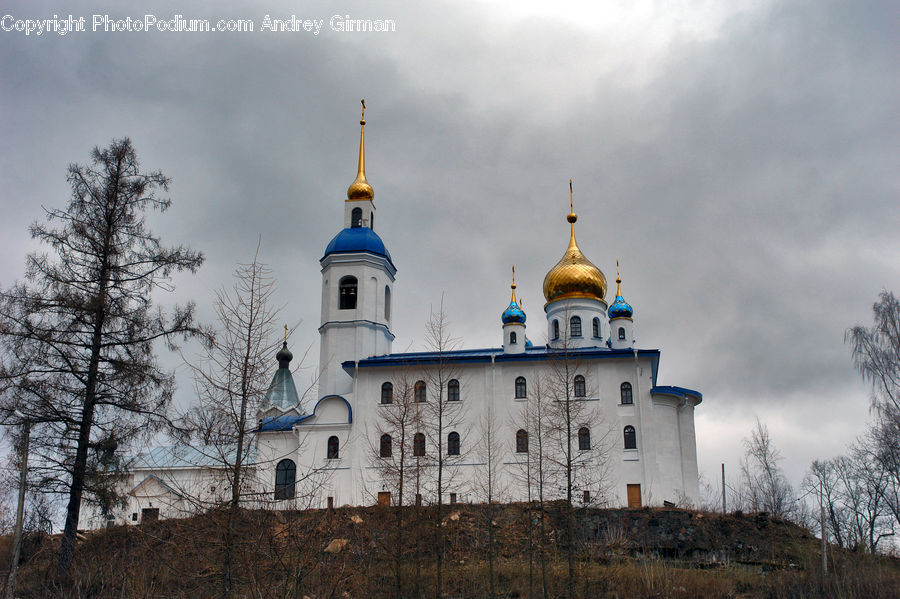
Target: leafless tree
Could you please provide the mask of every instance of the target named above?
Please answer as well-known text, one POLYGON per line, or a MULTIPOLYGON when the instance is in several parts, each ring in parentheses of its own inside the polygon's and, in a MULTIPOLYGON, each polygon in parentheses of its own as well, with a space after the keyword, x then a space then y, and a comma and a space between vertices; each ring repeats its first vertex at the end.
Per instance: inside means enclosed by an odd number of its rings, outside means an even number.
POLYGON ((767 512, 775 518, 789 518, 795 510, 795 499, 793 490, 780 467, 781 455, 772 442, 767 426, 758 419, 749 438, 744 439, 745 453, 741 463, 742 492, 747 509, 767 512))
MULTIPOLYGON (((437 508, 435 512, 436 595, 440 597, 443 593, 443 573, 445 546, 445 534, 443 522, 444 495, 455 472, 447 468, 449 461, 457 459, 445 452, 445 440, 451 432, 457 434, 462 421, 461 402, 449 393, 448 385, 453 381, 458 381, 458 370, 448 355, 460 347, 460 340, 451 336, 449 320, 443 306, 443 297, 438 311, 432 311, 426 326, 425 337, 426 345, 435 356, 434 361, 424 367, 423 374, 427 395, 421 406, 423 427, 433 456, 434 491, 437 508)), ((457 436, 457 443, 462 441, 457 436)))
POLYGON ((827 535, 830 531, 831 539, 840 547, 847 547, 851 532, 847 511, 842 501, 843 495, 843 489, 839 472, 839 461, 843 458, 837 458, 829 460, 813 462, 808 473, 804 479, 803 488, 807 494, 811 494, 818 498, 821 493, 822 504, 826 515, 826 530, 819 533, 827 535))
POLYGON ((496 503, 504 501, 507 497, 507 489, 500 476, 506 445, 501 437, 502 426, 496 416, 493 404, 489 403, 478 424, 479 439, 475 451, 478 463, 475 479, 475 489, 480 499, 486 503, 486 508, 483 513, 488 533, 488 597, 495 597, 495 513, 496 503))
POLYGON ((193 272, 203 263, 202 255, 184 247, 165 247, 145 226, 144 213, 148 210, 166 210, 171 202, 156 195, 168 190, 169 180, 160 172, 142 173, 133 147, 129 139, 120 139, 104 149, 94 148, 89 166, 71 164, 67 175, 73 193, 66 209, 46 209, 47 223, 34 223, 30 229, 33 237, 51 248, 52 254, 34 253, 27 257, 26 281, 0 292, 0 333, 5 354, 0 369, 0 380, 14 383, 15 393, 4 393, 3 410, 7 415, 17 408, 34 424, 31 460, 45 490, 69 496, 58 566, 59 575, 67 576, 74 555, 76 534, 82 499, 109 495, 115 483, 113 476, 91 476, 97 472, 115 473, 123 449, 136 438, 157 431, 165 422, 174 387, 174 376, 158 366, 153 345, 162 339, 172 347, 177 339, 202 333, 193 321, 193 303, 176 309, 169 317, 151 304, 154 290, 172 291, 171 273, 185 270, 193 272))
MULTIPOLYGON (((243 495, 257 490, 249 488, 244 473, 252 454, 254 416, 258 411, 269 384, 273 356, 277 347, 273 340, 279 309, 271 304, 275 286, 270 269, 259 262, 259 245, 252 261, 235 267, 233 286, 217 290, 214 306, 217 319, 214 342, 199 362, 187 362, 195 377, 198 402, 183 418, 183 427, 193 435, 197 435, 223 469, 231 496, 228 505, 228 517, 223 537, 222 597, 230 596, 233 588, 234 529, 243 495)), ((285 326, 285 345, 288 330, 285 326)))

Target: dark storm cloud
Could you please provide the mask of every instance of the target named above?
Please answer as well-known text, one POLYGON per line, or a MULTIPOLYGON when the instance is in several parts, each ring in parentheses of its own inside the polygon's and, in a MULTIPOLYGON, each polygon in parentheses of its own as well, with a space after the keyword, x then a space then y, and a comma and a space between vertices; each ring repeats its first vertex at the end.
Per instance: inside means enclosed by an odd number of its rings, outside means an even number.
MULTIPOLYGON (((499 315, 508 301, 509 266, 516 263, 520 295, 525 297, 530 339, 544 342, 542 279, 567 246, 567 178, 574 177, 578 243, 615 287, 615 259, 622 260, 623 293, 635 307, 639 345, 663 349, 660 383, 699 388, 707 398, 697 412, 701 466, 740 453, 734 438, 748 432, 755 412, 772 422, 776 441, 802 438, 807 444, 787 450, 795 474, 818 455, 862 430, 868 393, 852 371, 842 331, 857 322, 868 322, 871 304, 881 287, 897 289, 898 271, 898 81, 894 66, 900 37, 890 4, 786 1, 737 12, 705 36, 673 35, 654 53, 645 49, 655 41, 638 30, 591 29, 561 18, 520 17, 486 5, 429 4, 426 8, 350 3, 338 10, 322 2, 303 5, 307 15, 326 19, 334 12, 396 19, 394 34, 92 34, 31 38, 1 32, 0 51, 3 203, 1 285, 21 276, 28 223, 40 217, 40 204, 59 206, 67 195, 65 164, 87 161, 89 148, 126 134, 133 138, 143 165, 172 176, 173 209, 154 219, 155 229, 169 243, 189 242, 209 257, 199 276, 178 278, 179 298, 195 298, 208 315, 212 288, 226 284, 235 262, 250 259, 261 235, 263 257, 275 270, 286 322, 303 321, 294 340, 317 357, 320 281, 317 259, 341 223, 344 193, 355 174, 359 97, 368 98, 367 172, 376 192, 377 226, 399 269, 395 301, 395 349, 420 348, 429 308, 443 302, 456 331, 468 347, 500 344, 499 315), (828 437, 806 434, 811 423, 828 437)), ((188 17, 255 18, 300 10, 287 4, 260 10, 231 5, 179 9, 188 17)), ((116 6, 40 7, 24 2, 5 11, 19 14, 121 12, 116 6)), ((171 8, 137 10, 167 15, 171 8)))

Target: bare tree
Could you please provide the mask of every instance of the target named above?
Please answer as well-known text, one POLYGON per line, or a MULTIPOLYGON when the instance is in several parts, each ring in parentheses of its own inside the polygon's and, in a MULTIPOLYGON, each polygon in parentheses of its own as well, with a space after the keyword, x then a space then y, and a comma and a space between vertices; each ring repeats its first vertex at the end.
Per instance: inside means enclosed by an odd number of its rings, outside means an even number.
POLYGON ((504 501, 507 496, 507 490, 500 476, 503 465, 504 445, 501 435, 502 427, 496 417, 493 404, 489 403, 478 425, 479 439, 475 452, 480 462, 475 477, 475 488, 479 496, 486 504, 486 508, 483 512, 488 532, 488 597, 495 597, 495 513, 496 503, 504 501))
POLYGON ((36 223, 31 226, 32 237, 50 246, 53 255, 34 253, 27 257, 26 281, 0 293, 0 334, 5 354, 0 377, 15 384, 15 393, 4 393, 3 409, 8 414, 18 407, 35 426, 32 461, 40 471, 44 490, 69 495, 58 566, 59 575, 67 575, 74 555, 76 533, 82 500, 95 494, 108 495, 114 477, 91 475, 100 470, 115 472, 121 448, 139 436, 153 433, 164 424, 174 388, 174 375, 159 368, 154 351, 154 341, 163 339, 172 347, 178 336, 187 337, 201 332, 193 321, 193 303, 176 309, 170 317, 151 305, 154 290, 172 291, 170 275, 180 270, 197 271, 203 256, 184 247, 167 248, 145 227, 144 212, 149 209, 166 210, 171 202, 156 195, 167 190, 170 181, 160 172, 142 173, 132 143, 127 139, 114 140, 107 149, 94 148, 90 166, 72 164, 67 171, 73 194, 65 210, 46 209, 48 223, 36 223))
POLYGON ((795 510, 795 500, 793 490, 780 467, 781 455, 772 442, 768 429, 758 418, 750 436, 744 439, 745 454, 741 462, 742 489, 746 506, 753 511, 764 511, 777 518, 789 518, 795 510))
MULTIPOLYGON (((234 529, 243 495, 248 491, 244 472, 251 455, 252 436, 250 432, 255 426, 252 416, 257 413, 268 386, 273 355, 276 346, 272 341, 279 309, 271 304, 275 286, 270 270, 259 261, 259 245, 252 261, 236 266, 232 288, 217 290, 214 308, 217 318, 215 340, 199 363, 187 362, 194 374, 199 401, 185 416, 184 425, 187 430, 201 432, 205 448, 215 453, 214 457, 223 467, 231 494, 227 523, 223 532, 224 546, 221 595, 228 597, 233 588, 234 529)), ((284 345, 286 350, 288 329, 285 325, 284 345)))
POLYGON ((423 427, 434 457, 434 489, 436 504, 434 533, 436 537, 436 593, 439 598, 443 593, 443 565, 445 549, 445 533, 443 525, 444 495, 452 476, 447 467, 450 456, 444 451, 446 438, 451 434, 456 434, 457 449, 461 443, 458 431, 462 414, 459 398, 459 385, 457 369, 447 354, 459 348, 460 340, 451 336, 449 320, 443 309, 443 297, 438 312, 432 311, 425 332, 426 345, 435 356, 434 362, 424 367, 423 375, 426 388, 421 393, 428 393, 421 407, 423 427), (451 381, 457 382, 455 398, 450 387, 451 381))

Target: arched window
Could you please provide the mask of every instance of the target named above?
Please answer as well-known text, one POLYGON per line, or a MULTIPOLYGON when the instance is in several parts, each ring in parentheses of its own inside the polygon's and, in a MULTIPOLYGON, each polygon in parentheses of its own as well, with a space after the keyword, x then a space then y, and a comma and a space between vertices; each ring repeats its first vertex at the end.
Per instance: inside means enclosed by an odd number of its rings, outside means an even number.
POLYGON ((625 328, 623 327, 619 327, 618 330, 618 339, 620 340, 624 340, 626 339, 626 335, 625 328))
POLYGON ((633 404, 632 385, 628 382, 623 382, 620 387, 621 403, 624 404, 633 404))
POLYGON ((526 379, 520 376, 515 379, 515 398, 520 399, 527 397, 526 379))
POLYGON ((623 432, 624 438, 624 449, 636 449, 636 435, 635 428, 630 425, 625 427, 623 432))
POLYGON ((578 448, 583 451, 592 449, 591 448, 590 430, 586 427, 581 427, 578 432, 578 448))
POLYGON ((579 316, 572 316, 570 319, 570 337, 582 337, 582 331, 581 320, 579 316))
POLYGON ((339 283, 339 309, 355 309, 357 304, 357 281, 356 277, 350 276, 346 276, 341 279, 339 283))
POLYGON ((586 392, 585 377, 581 375, 576 375, 574 378, 574 393, 575 397, 582 398, 586 396, 586 392))
POLYGON ((424 381, 420 380, 415 383, 414 388, 414 401, 418 403, 425 402, 427 398, 426 393, 426 385, 424 381))
POLYGON ((423 433, 415 433, 413 440, 413 452, 414 456, 419 457, 425 456, 425 437, 423 433))
POLYGON ((383 458, 392 456, 392 437, 388 434, 383 434, 380 438, 380 448, 379 455, 383 458))
POLYGON ((339 459, 339 441, 337 436, 330 436, 327 442, 327 459, 339 459))
POLYGON ((362 209, 358 207, 352 209, 351 214, 351 228, 359 228, 362 224, 362 209))
POLYGON ((391 308, 391 293, 390 289, 386 284, 384 292, 384 316, 385 320, 390 320, 391 308))
POLYGON ((372 212, 371 214, 370 212, 369 228, 373 229, 374 231, 374 212, 372 212))
POLYGON ((455 379, 451 379, 447 385, 447 397, 448 401, 460 401, 460 386, 459 381, 455 379))
POLYGON ((552 338, 553 340, 557 340, 560 338, 560 334, 559 321, 557 320, 553 320, 552 325, 552 338))
POLYGON ((381 404, 393 404, 393 386, 391 382, 386 382, 382 384, 381 391, 381 404))
POLYGON ((523 429, 519 429, 516 433, 516 453, 528 453, 528 433, 523 429))
POLYGON ((517 337, 516 332, 510 332, 510 338, 509 336, 510 341, 510 344, 516 344, 517 342, 517 337))
POLYGON ((289 459, 283 459, 276 465, 275 490, 275 499, 292 499, 295 495, 295 489, 296 467, 294 462, 289 459))
POLYGON ((594 338, 601 338, 601 331, 600 322, 599 318, 595 317, 592 321, 592 333, 594 338))
POLYGON ((460 436, 457 432, 453 431, 448 434, 447 447, 447 451, 448 455, 460 455, 460 436))

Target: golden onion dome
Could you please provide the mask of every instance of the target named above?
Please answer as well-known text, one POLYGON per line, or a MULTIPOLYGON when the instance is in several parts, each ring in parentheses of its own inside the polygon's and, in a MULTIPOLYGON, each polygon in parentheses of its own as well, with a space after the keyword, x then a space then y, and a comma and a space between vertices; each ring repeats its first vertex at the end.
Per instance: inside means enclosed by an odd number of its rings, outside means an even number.
MULTIPOLYGON (((569 245, 564 255, 559 261, 546 275, 543 284, 543 293, 548 304, 553 301, 570 298, 588 298, 600 300, 604 300, 607 289, 607 282, 604 274, 584 256, 577 244, 574 232, 574 223, 578 220, 574 210, 566 216, 571 228, 569 245)), ((570 182, 570 208, 571 206, 571 180, 570 182)))
POLYGON ((361 127, 358 166, 358 172, 356 178, 347 190, 347 201, 356 201, 367 200, 372 201, 374 198, 374 191, 370 184, 366 181, 365 167, 364 127, 366 123, 364 115, 365 111, 365 101, 361 99, 362 107, 362 116, 360 122, 361 127))

